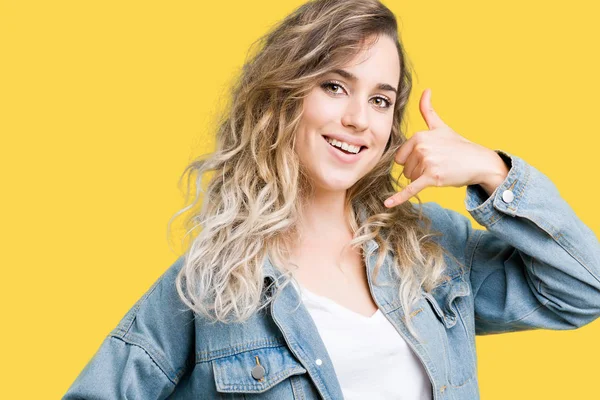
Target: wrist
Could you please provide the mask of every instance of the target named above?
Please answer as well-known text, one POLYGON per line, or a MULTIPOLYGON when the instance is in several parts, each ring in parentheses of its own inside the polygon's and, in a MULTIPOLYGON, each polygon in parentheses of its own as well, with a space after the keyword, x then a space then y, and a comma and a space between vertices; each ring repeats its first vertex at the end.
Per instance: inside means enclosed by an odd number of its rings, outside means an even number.
POLYGON ((491 196, 497 187, 501 185, 508 175, 509 171, 509 167, 501 157, 496 152, 491 150, 491 157, 490 168, 485 172, 480 180, 479 185, 484 189, 488 196, 491 196))

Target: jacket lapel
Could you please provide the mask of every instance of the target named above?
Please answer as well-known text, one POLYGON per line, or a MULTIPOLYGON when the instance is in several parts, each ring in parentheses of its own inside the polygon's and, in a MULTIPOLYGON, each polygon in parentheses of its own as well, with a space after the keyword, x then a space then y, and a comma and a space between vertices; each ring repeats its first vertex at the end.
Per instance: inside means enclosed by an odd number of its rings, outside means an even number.
MULTIPOLYGON (((298 293, 290 282, 271 303, 270 309, 274 322, 282 333, 289 348, 306 369, 323 399, 340 399, 344 397, 331 360, 314 322, 298 293), (320 366, 316 360, 321 360, 320 366)), ((399 279, 392 267, 393 254, 389 250, 380 268, 375 283, 371 279, 379 253, 376 251, 379 247, 375 240, 371 239, 363 247, 369 287, 374 300, 386 317, 404 339, 411 342, 411 347, 419 347, 415 340, 408 332, 402 320, 404 312, 398 297, 398 291, 399 279)), ((264 278, 279 288, 279 283, 283 281, 283 274, 275 267, 267 255, 263 264, 264 278)), ((430 358, 426 353, 418 352, 430 375, 435 375, 435 369, 430 358)))
MULTIPOLYGON (((332 362, 315 324, 309 312, 302 301, 300 296, 291 283, 282 288, 279 294, 271 303, 271 315, 282 333, 290 349, 306 369, 321 395, 325 399, 340 399, 344 397, 332 362)), ((264 280, 268 280, 267 284, 273 283, 279 290, 280 284, 284 278, 283 274, 273 265, 268 255, 263 265, 264 280)), ((373 239, 365 244, 367 270, 371 273, 376 256, 370 254, 379 247, 373 239)), ((383 264, 382 269, 387 265, 383 264)), ((383 303, 387 305, 387 300, 383 303)))
MULTIPOLYGON (((289 348, 306 369, 323 399, 340 399, 344 397, 331 360, 312 318, 303 303, 299 295, 291 283, 286 285, 271 303, 271 315, 282 333, 289 348)), ((279 288, 279 283, 283 277, 280 271, 274 267, 267 255, 264 265, 264 276, 279 288)))

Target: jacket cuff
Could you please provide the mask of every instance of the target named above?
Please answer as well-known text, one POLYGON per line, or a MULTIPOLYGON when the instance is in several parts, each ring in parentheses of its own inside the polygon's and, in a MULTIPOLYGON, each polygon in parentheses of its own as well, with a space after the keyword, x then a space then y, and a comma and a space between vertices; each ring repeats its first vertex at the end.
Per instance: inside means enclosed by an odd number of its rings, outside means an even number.
POLYGON ((528 164, 522 159, 516 156, 501 150, 494 150, 502 159, 509 169, 509 173, 505 179, 489 197, 483 188, 479 185, 468 185, 466 191, 466 196, 464 202, 466 209, 475 220, 482 226, 490 226, 507 214, 511 216, 516 215, 519 204, 523 198, 524 192, 530 173, 528 164))

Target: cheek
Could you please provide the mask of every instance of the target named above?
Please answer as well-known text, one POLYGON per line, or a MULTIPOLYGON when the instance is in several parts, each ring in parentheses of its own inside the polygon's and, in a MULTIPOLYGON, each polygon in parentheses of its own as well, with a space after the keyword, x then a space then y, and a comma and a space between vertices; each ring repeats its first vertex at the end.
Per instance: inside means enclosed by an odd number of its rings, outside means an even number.
POLYGON ((373 124, 373 130, 377 143, 379 149, 380 147, 383 153, 386 146, 391 139, 392 131, 392 125, 393 119, 391 117, 387 118, 380 119, 373 124))
POLYGON ((304 100, 302 121, 300 122, 307 127, 321 127, 330 121, 335 119, 337 114, 339 105, 328 96, 326 94, 317 92, 319 89, 314 89, 304 100))

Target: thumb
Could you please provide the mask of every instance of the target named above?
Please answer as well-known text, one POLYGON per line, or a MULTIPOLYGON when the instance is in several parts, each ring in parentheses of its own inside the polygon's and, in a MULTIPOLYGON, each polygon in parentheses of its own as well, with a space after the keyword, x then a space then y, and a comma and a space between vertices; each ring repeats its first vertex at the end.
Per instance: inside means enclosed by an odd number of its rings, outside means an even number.
POLYGON ((425 89, 421 97, 419 107, 422 115, 430 130, 446 126, 446 125, 443 121, 437 114, 434 110, 431 104, 431 89, 425 89))

